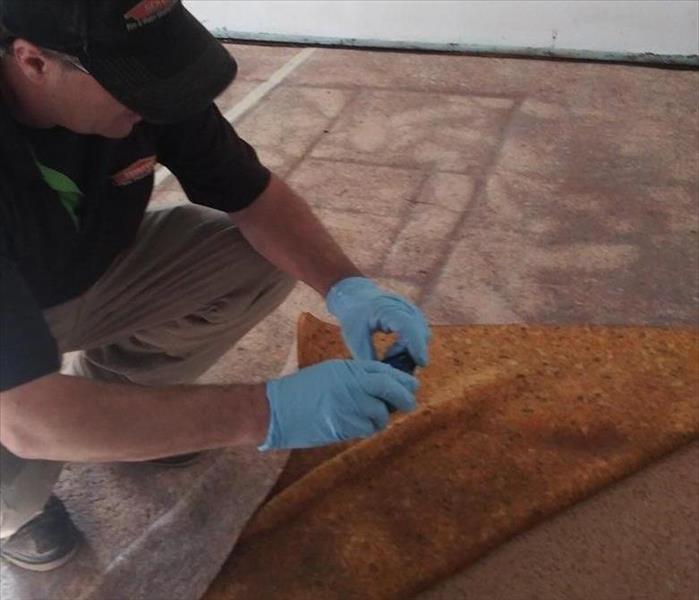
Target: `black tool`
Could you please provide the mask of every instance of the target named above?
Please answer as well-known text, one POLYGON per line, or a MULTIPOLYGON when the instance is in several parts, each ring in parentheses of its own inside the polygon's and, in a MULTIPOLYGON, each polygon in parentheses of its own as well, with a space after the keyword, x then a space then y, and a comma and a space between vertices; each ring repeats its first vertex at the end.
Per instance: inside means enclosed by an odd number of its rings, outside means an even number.
MULTIPOLYGON (((413 375, 417 365, 411 355, 406 350, 389 357, 385 357, 382 362, 411 375, 413 375)), ((395 407, 387 403, 389 413, 392 413, 396 411, 395 407)))

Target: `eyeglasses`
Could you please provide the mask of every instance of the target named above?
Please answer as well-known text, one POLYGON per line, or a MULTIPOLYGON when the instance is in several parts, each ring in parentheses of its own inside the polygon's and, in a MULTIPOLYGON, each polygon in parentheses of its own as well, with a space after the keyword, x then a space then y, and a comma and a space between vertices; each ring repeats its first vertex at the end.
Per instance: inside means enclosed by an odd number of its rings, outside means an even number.
POLYGON ((48 56, 67 65, 69 65, 89 75, 89 71, 81 64, 80 59, 76 56, 55 50, 42 48, 43 53, 48 56))
POLYGON ((89 74, 89 71, 83 66, 78 58, 70 55, 62 54, 61 57, 62 61, 76 68, 86 74, 89 74))
MULTIPOLYGON (((84 73, 90 75, 89 71, 82 65, 78 57, 57 51, 43 48, 42 51, 46 54, 66 64, 70 65, 84 73)), ((14 38, 10 38, 3 40, 4 44, 0 46, 0 58, 11 54, 11 48, 14 38)))

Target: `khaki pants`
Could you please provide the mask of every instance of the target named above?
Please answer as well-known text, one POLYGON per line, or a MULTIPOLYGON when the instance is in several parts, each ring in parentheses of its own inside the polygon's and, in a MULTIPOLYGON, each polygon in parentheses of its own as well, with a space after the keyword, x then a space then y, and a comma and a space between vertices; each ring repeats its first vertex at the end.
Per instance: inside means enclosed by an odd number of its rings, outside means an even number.
MULTIPOLYGON (((153 386, 192 382, 253 327, 279 305, 293 288, 294 282, 254 251, 224 213, 195 205, 185 205, 147 212, 135 242, 88 291, 78 298, 45 311, 45 316, 62 353, 78 350, 64 366, 63 372, 111 382, 130 382, 153 386)), ((0 539, 9 536, 41 511, 62 469, 61 462, 22 459, 0 446, 0 539)))

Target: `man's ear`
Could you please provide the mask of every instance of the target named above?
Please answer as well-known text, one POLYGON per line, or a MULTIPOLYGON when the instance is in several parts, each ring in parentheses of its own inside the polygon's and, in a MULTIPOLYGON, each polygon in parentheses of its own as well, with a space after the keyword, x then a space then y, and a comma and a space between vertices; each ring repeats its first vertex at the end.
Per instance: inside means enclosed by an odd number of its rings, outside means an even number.
POLYGON ((26 77, 31 81, 35 83, 42 83, 46 78, 49 65, 49 61, 40 48, 24 39, 18 39, 13 42, 13 50, 12 54, 17 64, 26 77))

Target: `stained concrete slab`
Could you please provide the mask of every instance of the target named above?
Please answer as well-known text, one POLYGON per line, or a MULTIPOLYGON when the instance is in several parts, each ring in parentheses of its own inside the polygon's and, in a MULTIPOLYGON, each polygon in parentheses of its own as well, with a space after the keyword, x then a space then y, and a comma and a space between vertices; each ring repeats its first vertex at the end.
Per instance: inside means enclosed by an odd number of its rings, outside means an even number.
POLYGON ((294 72, 286 82, 290 85, 352 89, 406 90, 424 92, 516 98, 535 98, 586 111, 595 111, 606 115, 611 110, 619 110, 642 116, 674 114, 689 118, 696 109, 695 97, 699 79, 699 72, 611 64, 489 57, 385 51, 373 52, 363 50, 337 49, 316 53, 303 68, 294 72))
POLYGON ((233 88, 241 82, 265 82, 279 69, 303 50, 299 47, 272 45, 246 44, 226 44, 226 47, 238 65, 238 69, 234 85, 229 90, 233 88))
POLYGON ((463 96, 402 91, 371 91, 362 92, 313 151, 312 157, 357 162, 369 161, 373 164, 416 167, 455 172, 469 172, 484 162, 493 151, 513 104, 510 99, 473 96, 463 96))
POLYGON ((419 195, 425 176, 417 170, 373 165, 358 164, 348 168, 346 163, 339 161, 318 160, 313 158, 306 158, 288 179, 290 185, 301 192, 306 200, 315 208, 337 212, 386 217, 393 217, 401 215, 419 195), (385 181, 391 181, 391 186, 385 186, 385 181))
POLYGON ((271 169, 281 174, 287 174, 315 143, 319 133, 328 128, 330 123, 342 112, 352 95, 342 90, 315 88, 288 88, 283 86, 269 93, 262 104, 250 111, 240 122, 237 127, 239 134, 246 139, 254 139, 256 150, 263 161, 271 169))

